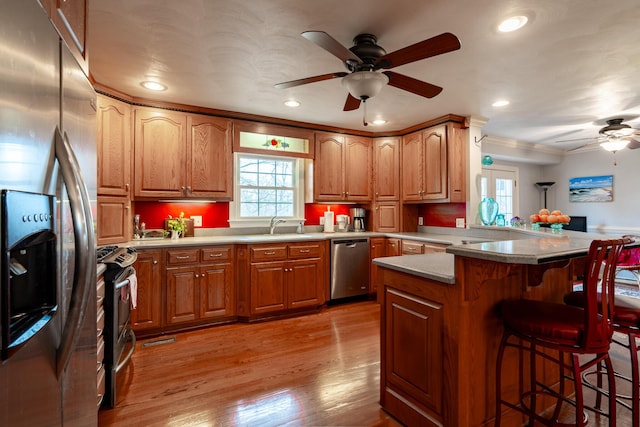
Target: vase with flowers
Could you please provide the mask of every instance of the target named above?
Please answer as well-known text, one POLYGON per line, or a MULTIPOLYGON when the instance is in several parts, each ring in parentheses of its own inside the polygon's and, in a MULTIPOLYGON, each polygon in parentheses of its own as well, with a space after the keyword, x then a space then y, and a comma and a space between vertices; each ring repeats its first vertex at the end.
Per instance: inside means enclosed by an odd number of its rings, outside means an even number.
POLYGON ((167 221, 167 226, 171 234, 171 239, 178 239, 182 234, 183 236, 186 229, 186 223, 184 217, 184 212, 180 212, 180 215, 174 219, 171 215, 167 216, 170 218, 167 221))

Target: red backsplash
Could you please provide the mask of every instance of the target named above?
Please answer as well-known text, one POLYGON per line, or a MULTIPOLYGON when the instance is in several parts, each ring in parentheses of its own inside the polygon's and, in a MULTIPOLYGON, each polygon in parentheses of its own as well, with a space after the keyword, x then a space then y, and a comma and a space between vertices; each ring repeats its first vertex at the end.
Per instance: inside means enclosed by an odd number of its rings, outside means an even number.
MULTIPOLYGON (((180 212, 184 212, 185 217, 196 216, 203 216, 203 228, 229 228, 229 202, 210 203, 150 202, 135 202, 135 214, 140 214, 141 222, 145 222, 146 229, 158 229, 163 228, 164 220, 170 215, 175 217, 179 216, 180 212)), ((305 225, 319 225, 319 219, 327 209, 327 205, 336 215, 343 214, 349 214, 349 209, 354 205, 349 205, 305 204, 305 216, 306 220, 305 225)))
POLYGON ((203 216, 203 228, 229 228, 229 202, 208 203, 152 202, 135 202, 135 214, 140 214, 140 221, 145 223, 147 229, 159 229, 163 228, 165 219, 170 215, 177 217, 183 211, 186 218, 193 216, 203 216))
MULTIPOLYGON (((455 219, 458 218, 466 218, 466 203, 441 203, 439 204, 424 204, 420 206, 418 215, 424 217, 424 225, 429 226, 451 227, 455 227, 455 219)), ((467 221, 465 220, 465 225, 467 221)))

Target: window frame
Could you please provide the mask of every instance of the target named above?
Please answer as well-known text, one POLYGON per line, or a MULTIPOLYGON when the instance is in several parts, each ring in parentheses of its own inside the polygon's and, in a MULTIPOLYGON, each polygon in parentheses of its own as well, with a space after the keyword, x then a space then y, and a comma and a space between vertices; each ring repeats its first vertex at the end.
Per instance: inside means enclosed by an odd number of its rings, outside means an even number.
POLYGON ((305 189, 305 162, 303 158, 263 153, 249 152, 235 152, 233 155, 234 167, 234 200, 229 203, 229 224, 231 228, 252 227, 260 227, 269 226, 271 217, 241 217, 241 203, 240 169, 239 164, 241 158, 268 159, 282 161, 289 161, 293 162, 293 179, 294 197, 293 210, 294 212, 292 216, 277 216, 285 220, 285 225, 297 225, 300 221, 304 221, 305 189))
MULTIPOLYGON (((517 184, 519 179, 519 169, 516 167, 501 165, 493 165, 491 166, 483 167, 482 170, 481 179, 486 182, 487 188, 487 194, 480 194, 481 198, 487 197, 491 197, 498 201, 496 194, 496 187, 495 183, 497 179, 504 179, 506 178, 513 179, 512 204, 512 216, 518 215, 519 209, 519 188, 517 184)), ((508 224, 511 218, 504 217, 508 224)), ((481 193, 483 186, 481 183, 481 193)), ((503 213, 501 210, 499 213, 503 213)))

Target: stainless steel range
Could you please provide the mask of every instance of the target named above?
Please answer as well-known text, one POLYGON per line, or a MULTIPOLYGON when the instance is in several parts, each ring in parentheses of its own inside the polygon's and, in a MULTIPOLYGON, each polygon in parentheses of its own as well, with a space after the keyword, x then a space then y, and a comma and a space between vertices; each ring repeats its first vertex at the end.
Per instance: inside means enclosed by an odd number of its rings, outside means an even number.
POLYGON ((115 245, 98 248, 98 262, 104 263, 107 268, 104 274, 105 282, 105 298, 104 302, 105 316, 105 325, 103 334, 105 343, 105 350, 104 361, 106 376, 105 395, 101 406, 111 408, 116 405, 118 382, 118 373, 127 365, 135 349, 136 339, 130 323, 130 310, 135 307, 136 293, 136 274, 133 264, 137 258, 137 252, 132 248, 120 248, 115 245))

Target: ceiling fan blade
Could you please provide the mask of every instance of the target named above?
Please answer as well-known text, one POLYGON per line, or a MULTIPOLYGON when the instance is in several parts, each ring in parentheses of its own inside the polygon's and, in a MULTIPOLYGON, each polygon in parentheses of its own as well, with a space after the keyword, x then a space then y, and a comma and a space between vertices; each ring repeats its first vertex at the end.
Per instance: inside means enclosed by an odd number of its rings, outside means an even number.
POLYGON ((599 143, 599 141, 595 141, 593 142, 581 145, 577 147, 566 150, 568 152, 570 152, 578 150, 585 147, 594 145, 598 143, 599 143))
POLYGON ((344 111, 349 111, 356 110, 359 108, 361 101, 360 99, 354 97, 349 93, 346 100, 343 110, 344 111))
POLYGON ((328 34, 322 31, 307 31, 300 34, 305 38, 337 57, 344 62, 348 60, 354 61, 357 63, 361 63, 362 61, 359 57, 328 34))
POLYGON ((631 149, 635 149, 640 148, 640 140, 632 139, 627 146, 627 148, 631 149))
POLYGON ((447 32, 415 44, 406 47, 382 56, 376 62, 375 69, 390 69, 395 67, 460 49, 461 45, 459 39, 454 35, 447 32))
POLYGON ((344 77, 349 73, 345 72, 335 72, 337 73, 332 73, 315 76, 296 80, 275 84, 274 87, 278 89, 284 89, 302 85, 331 79, 344 77))
POLYGON ((563 143, 580 141, 593 140, 597 139, 593 137, 584 137, 586 138, 581 138, 571 139, 559 140, 553 142, 555 143, 563 143))
POLYGON ((389 85, 427 98, 432 98, 439 94, 443 89, 441 87, 394 72, 389 71, 382 72, 389 77, 389 85))

